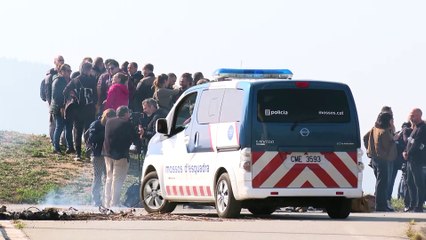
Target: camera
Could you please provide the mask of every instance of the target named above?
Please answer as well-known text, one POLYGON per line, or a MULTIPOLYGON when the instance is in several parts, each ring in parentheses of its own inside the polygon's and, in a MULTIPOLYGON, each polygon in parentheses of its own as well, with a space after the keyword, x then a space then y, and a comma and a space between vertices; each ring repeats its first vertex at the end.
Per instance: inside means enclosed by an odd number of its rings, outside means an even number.
POLYGON ((136 147, 136 150, 138 154, 141 153, 143 143, 142 142, 139 136, 139 125, 141 125, 144 129, 147 126, 149 119, 144 112, 131 112, 130 115, 130 121, 135 133, 135 139, 133 139, 133 143, 136 147))

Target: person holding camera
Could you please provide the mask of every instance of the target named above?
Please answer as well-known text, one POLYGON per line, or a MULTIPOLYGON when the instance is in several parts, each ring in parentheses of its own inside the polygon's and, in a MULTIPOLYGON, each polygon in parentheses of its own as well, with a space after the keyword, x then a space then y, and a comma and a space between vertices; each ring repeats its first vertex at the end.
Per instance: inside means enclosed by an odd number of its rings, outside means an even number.
POLYGON ((157 119, 166 117, 167 113, 162 109, 159 108, 157 101, 152 98, 149 98, 142 101, 142 105, 143 111, 146 116, 145 120, 146 124, 140 124, 139 127, 139 134, 142 141, 142 153, 143 157, 146 152, 149 141, 154 135, 156 133, 155 128, 155 126, 157 119))
POLYGON ((411 111, 409 116, 410 120, 414 125, 414 128, 408 140, 406 148, 403 154, 404 159, 407 160, 407 172, 408 190, 410 197, 410 202, 409 211, 418 212, 423 212, 423 204, 425 200, 425 188, 423 172, 423 168, 426 164, 426 151, 425 147, 426 141, 426 125, 422 118, 422 112, 420 108, 416 108, 411 111))

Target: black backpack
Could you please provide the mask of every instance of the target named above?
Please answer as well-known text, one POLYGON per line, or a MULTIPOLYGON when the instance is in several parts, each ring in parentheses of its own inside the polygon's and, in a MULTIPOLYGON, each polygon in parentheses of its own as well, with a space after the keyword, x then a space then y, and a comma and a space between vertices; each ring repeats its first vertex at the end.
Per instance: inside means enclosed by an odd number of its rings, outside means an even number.
MULTIPOLYGON (((40 87, 40 97, 42 101, 48 101, 50 105, 50 100, 52 88, 52 85, 54 74, 55 73, 49 72, 41 82, 40 87)), ((56 77, 58 76, 56 75, 55 75, 56 77)))
POLYGON ((140 195, 140 184, 139 182, 135 182, 128 188, 125 194, 125 200, 123 204, 125 206, 134 208, 138 208, 143 206, 141 202, 140 195))
POLYGON ((47 100, 46 91, 47 93, 47 88, 45 83, 45 79, 44 78, 41 82, 40 87, 40 96, 41 100, 45 102, 47 100))

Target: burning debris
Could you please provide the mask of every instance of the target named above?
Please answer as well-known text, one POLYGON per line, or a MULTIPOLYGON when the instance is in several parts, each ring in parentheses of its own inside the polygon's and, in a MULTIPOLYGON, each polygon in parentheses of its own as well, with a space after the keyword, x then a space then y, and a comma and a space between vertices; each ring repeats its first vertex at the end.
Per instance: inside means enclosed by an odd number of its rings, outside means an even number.
POLYGON ((57 220, 63 221, 66 220, 113 220, 117 221, 130 220, 174 220, 197 221, 203 220, 206 221, 223 221, 222 219, 209 217, 204 214, 200 214, 196 216, 173 214, 146 214, 138 213, 134 208, 123 211, 116 212, 110 209, 100 206, 98 213, 92 212, 82 212, 73 207, 67 209, 55 208, 51 207, 42 209, 35 207, 30 207, 22 211, 8 211, 5 205, 0 208, 0 220, 57 220))

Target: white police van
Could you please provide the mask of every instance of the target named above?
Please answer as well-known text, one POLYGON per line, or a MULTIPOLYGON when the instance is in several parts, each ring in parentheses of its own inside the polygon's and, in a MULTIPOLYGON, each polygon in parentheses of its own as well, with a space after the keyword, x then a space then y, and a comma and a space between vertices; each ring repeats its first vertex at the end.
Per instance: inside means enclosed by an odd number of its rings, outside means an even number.
POLYGON ((238 69, 219 69, 215 72, 220 81, 194 86, 187 90, 178 100, 166 118, 157 120, 157 133, 150 141, 142 169, 141 199, 147 212, 172 213, 177 203, 192 202, 214 204, 220 217, 229 218, 238 216, 242 208, 247 208, 252 214, 272 214, 278 207, 289 206, 311 206, 325 208, 330 218, 346 218, 350 213, 352 198, 362 197, 362 171, 364 167, 361 161, 359 122, 354 100, 349 87, 345 84, 321 81, 291 80, 292 72, 285 69, 272 70, 238 69))

